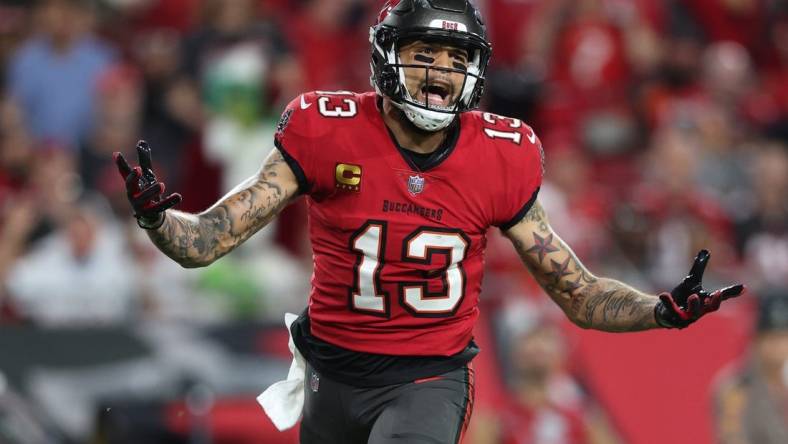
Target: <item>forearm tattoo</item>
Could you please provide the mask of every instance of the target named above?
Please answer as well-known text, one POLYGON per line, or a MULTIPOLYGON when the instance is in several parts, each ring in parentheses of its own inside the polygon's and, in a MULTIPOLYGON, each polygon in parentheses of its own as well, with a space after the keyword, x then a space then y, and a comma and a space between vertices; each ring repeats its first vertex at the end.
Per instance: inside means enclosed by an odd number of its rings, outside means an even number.
POLYGON ((618 281, 610 279, 599 279, 596 283, 582 290, 581 295, 582 300, 576 305, 577 309, 583 311, 577 314, 582 326, 612 332, 639 331, 658 327, 654 318, 654 308, 658 298, 640 292, 618 281))
POLYGON ((507 233, 527 268, 552 299, 556 301, 573 321, 582 327, 610 331, 636 331, 657 327, 653 313, 657 298, 638 291, 620 282, 606 278, 598 278, 589 272, 572 251, 551 229, 544 210, 537 201, 519 224, 507 233))
POLYGON ((269 223, 294 196, 285 189, 278 173, 286 164, 279 150, 274 151, 258 174, 246 180, 207 210, 197 215, 176 211, 167 211, 164 223, 159 229, 148 231, 149 236, 157 247, 169 257, 186 267, 195 267, 209 264, 238 246, 256 232, 269 223))

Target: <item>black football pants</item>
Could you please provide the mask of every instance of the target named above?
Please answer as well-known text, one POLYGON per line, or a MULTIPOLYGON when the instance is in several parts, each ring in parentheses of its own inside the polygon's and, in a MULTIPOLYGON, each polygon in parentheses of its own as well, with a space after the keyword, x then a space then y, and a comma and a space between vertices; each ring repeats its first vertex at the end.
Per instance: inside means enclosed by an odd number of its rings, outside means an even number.
POLYGON ((307 364, 305 384, 305 403, 300 429, 300 444, 459 444, 471 415, 474 393, 474 379, 473 368, 469 364, 444 374, 408 383, 370 388, 360 388, 330 380, 307 364))

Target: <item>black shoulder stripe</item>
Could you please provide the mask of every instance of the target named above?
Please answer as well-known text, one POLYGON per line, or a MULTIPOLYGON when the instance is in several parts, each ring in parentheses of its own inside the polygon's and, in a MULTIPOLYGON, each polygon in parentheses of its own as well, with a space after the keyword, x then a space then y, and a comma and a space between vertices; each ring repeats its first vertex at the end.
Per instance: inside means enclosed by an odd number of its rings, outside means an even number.
POLYGON ((279 140, 275 139, 275 146, 281 153, 285 161, 293 172, 296 177, 298 184, 298 190, 299 194, 307 194, 311 187, 302 168, 296 160, 288 153, 279 140))
POLYGON ((516 214, 509 222, 500 225, 499 228, 503 231, 507 231, 519 222, 527 213, 531 208, 535 202, 540 188, 537 188, 533 193, 529 200, 525 204, 516 214))

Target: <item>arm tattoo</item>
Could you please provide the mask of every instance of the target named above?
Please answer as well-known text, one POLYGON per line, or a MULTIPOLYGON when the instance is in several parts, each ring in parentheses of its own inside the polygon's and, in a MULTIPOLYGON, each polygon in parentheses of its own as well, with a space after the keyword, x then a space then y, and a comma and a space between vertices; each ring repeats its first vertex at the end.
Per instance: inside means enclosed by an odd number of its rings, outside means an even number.
POLYGON ((529 210, 524 217, 524 221, 528 221, 537 223, 540 231, 546 233, 550 231, 548 226, 547 221, 546 215, 543 208, 540 203, 536 201, 529 210))
POLYGON ((279 150, 274 150, 261 170, 254 176, 243 182, 210 208, 202 213, 196 215, 172 210, 166 212, 164 224, 157 230, 148 231, 149 236, 157 247, 168 256, 185 267, 195 267, 207 265, 229 252, 271 221, 295 195, 296 187, 281 177, 282 168, 288 168, 279 150))
POLYGON ((574 253, 550 228, 544 209, 537 201, 520 223, 506 233, 512 241, 522 260, 537 281, 554 301, 560 306, 574 322, 582 327, 611 331, 635 331, 657 327, 653 314, 657 298, 638 291, 620 282, 605 278, 597 278, 587 270, 574 253))
MULTIPOLYGON (((584 313, 579 314, 583 319, 580 324, 588 327, 612 332, 639 331, 657 327, 654 317, 654 307, 657 301, 656 297, 643 294, 620 282, 610 279, 600 279, 597 283, 584 290, 585 296, 584 313)), ((582 309, 582 304, 578 308, 582 309)))

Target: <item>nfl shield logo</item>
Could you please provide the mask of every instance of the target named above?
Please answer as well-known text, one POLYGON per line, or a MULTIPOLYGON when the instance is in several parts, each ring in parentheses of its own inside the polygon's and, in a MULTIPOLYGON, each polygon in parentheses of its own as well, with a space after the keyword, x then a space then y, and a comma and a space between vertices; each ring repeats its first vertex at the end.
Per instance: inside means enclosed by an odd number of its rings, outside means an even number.
POLYGON ((412 194, 418 194, 422 192, 424 188, 425 180, 424 178, 418 175, 413 176, 409 176, 408 181, 408 191, 412 194))
POLYGON ((310 389, 314 392, 318 392, 319 388, 319 376, 314 372, 312 372, 310 380, 310 389))

